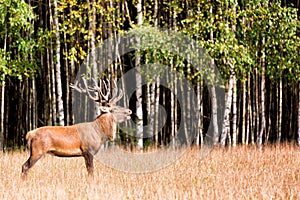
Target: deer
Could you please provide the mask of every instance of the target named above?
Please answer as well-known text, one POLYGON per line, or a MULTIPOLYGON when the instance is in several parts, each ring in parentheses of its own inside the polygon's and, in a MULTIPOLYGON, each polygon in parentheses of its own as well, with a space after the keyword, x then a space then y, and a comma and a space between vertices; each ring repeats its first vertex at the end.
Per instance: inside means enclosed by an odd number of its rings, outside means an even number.
POLYGON ((46 126, 38 128, 28 132, 26 135, 27 146, 30 153, 28 160, 22 165, 22 180, 26 179, 29 170, 43 155, 48 154, 60 157, 84 157, 86 167, 89 176, 93 177, 94 168, 93 163, 93 157, 99 150, 106 141, 114 141, 116 133, 117 125, 118 124, 131 118, 132 111, 128 108, 117 106, 116 104, 123 96, 122 89, 118 90, 116 82, 113 80, 114 86, 111 94, 110 80, 106 82, 102 81, 107 94, 102 94, 101 79, 99 87, 96 80, 92 79, 93 83, 92 86, 88 86, 86 79, 82 78, 83 86, 79 82, 69 85, 72 89, 84 94, 94 101, 100 103, 105 103, 105 106, 99 106, 101 113, 94 121, 80 123, 68 126, 46 126))

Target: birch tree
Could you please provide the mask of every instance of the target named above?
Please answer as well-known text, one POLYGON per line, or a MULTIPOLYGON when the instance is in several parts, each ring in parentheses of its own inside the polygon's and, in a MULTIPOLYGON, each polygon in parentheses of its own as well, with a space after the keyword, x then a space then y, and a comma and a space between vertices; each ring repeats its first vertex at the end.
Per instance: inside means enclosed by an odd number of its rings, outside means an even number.
MULTIPOLYGON (((141 149, 143 148, 143 117, 142 98, 142 78, 140 70, 141 60, 140 53, 139 55, 139 50, 136 51, 135 59, 136 77, 136 118, 137 116, 136 123, 136 133, 138 140, 138 148, 141 149)), ((137 25, 140 26, 143 24, 142 2, 142 0, 138 0, 136 8, 137 8, 137 25)), ((139 39, 137 39, 137 42, 139 42, 139 39)))
POLYGON ((56 61, 55 68, 55 73, 56 91, 57 95, 56 96, 57 108, 57 112, 58 124, 61 126, 65 125, 64 124, 64 113, 63 100, 62 93, 63 95, 62 88, 61 69, 61 63, 60 54, 61 54, 60 50, 61 46, 60 41, 60 32, 58 14, 58 9, 57 0, 53 0, 54 11, 53 22, 53 26, 55 34, 55 41, 56 45, 55 50, 55 54, 56 58, 55 63, 56 61))

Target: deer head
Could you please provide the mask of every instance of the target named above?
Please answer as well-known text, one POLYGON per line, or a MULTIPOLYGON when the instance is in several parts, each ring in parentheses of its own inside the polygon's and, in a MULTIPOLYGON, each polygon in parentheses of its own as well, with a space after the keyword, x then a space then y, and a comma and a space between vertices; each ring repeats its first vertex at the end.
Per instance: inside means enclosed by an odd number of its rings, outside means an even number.
POLYGON ((111 87, 110 82, 108 79, 107 81, 101 80, 97 81, 97 80, 93 78, 91 80, 93 85, 89 86, 88 87, 87 81, 83 76, 82 78, 83 86, 78 82, 73 85, 72 83, 71 88, 72 88, 81 93, 82 93, 86 94, 89 98, 96 102, 98 102, 102 105, 104 102, 104 106, 99 106, 99 108, 101 112, 101 114, 107 113, 111 113, 113 116, 116 123, 120 123, 129 119, 132 112, 131 110, 120 106, 117 106, 116 103, 122 98, 123 94, 122 90, 118 88, 115 80, 111 81, 113 82, 112 93, 111 92, 111 87), (106 94, 103 93, 102 90, 103 88, 106 92, 106 94), (103 85, 105 87, 102 87, 102 83, 103 85))

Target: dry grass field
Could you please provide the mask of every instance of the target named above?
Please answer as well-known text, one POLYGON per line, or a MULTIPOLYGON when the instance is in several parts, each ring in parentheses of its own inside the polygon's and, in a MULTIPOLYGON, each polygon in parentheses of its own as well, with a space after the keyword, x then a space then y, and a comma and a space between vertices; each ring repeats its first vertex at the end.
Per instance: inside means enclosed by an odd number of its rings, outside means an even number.
POLYGON ((198 149, 189 149, 181 158, 171 165, 159 171, 142 174, 132 174, 118 171, 105 166, 96 161, 94 179, 88 179, 83 158, 59 158, 46 155, 29 172, 27 181, 22 181, 20 177, 21 167, 28 157, 28 152, 20 152, 0 154, 1 158, 0 167, 1 178, 0 185, 0 199, 116 199, 237 199, 300 199, 300 150, 290 145, 264 147, 261 151, 254 147, 240 147, 228 149, 215 149, 208 155, 201 160, 198 149))

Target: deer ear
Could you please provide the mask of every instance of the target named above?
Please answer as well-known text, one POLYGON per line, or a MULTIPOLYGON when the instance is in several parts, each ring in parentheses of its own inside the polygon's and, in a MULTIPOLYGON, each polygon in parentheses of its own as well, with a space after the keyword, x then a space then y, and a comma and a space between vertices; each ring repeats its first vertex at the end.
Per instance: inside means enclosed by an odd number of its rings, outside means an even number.
POLYGON ((101 112, 105 113, 110 112, 111 108, 107 107, 105 107, 101 106, 100 109, 101 112))

